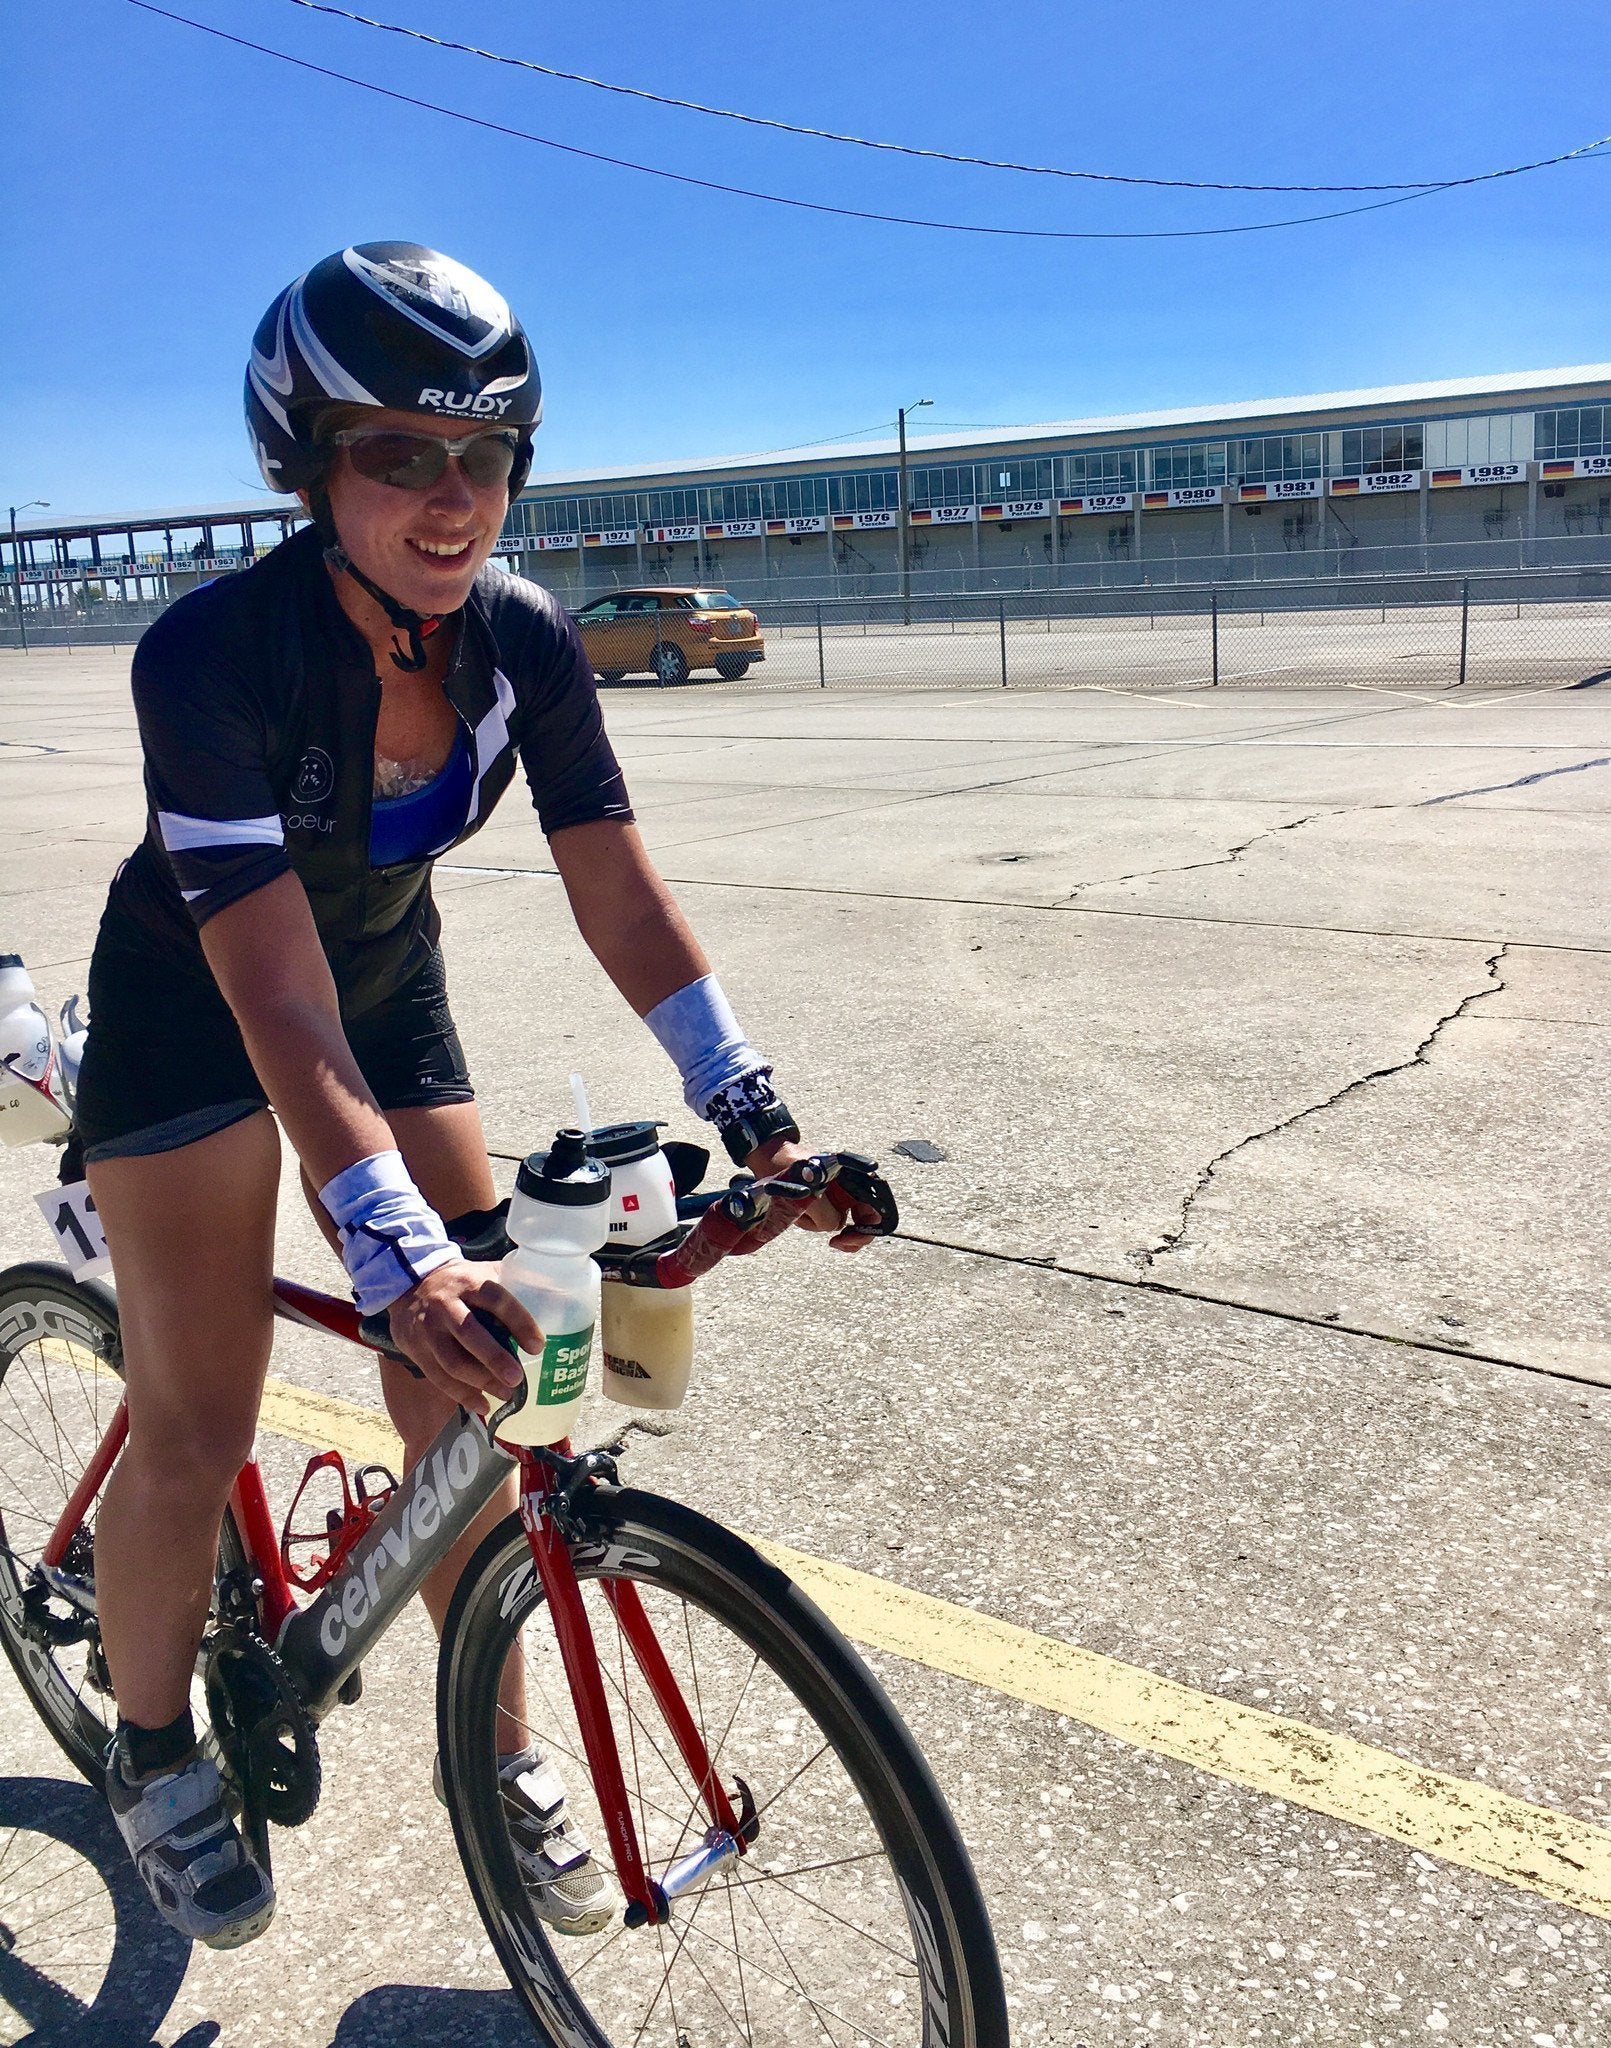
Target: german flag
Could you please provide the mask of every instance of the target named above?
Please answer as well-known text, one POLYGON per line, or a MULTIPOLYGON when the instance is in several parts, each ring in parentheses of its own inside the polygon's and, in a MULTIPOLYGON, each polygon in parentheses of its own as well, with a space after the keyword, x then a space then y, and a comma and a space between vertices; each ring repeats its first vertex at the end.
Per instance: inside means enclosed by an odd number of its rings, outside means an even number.
POLYGON ((1074 514, 1079 513, 1083 510, 1084 502, 1082 498, 1063 498, 1058 500, 1058 509, 1060 514, 1074 514))
POLYGON ((723 537, 723 530, 720 522, 706 523, 704 527, 704 536, 708 539, 719 539, 723 537))
POLYGON ((932 510, 928 508, 911 509, 908 515, 909 523, 915 525, 932 523, 933 515, 932 510))
POLYGON ((835 530, 842 530, 851 528, 854 523, 854 514, 834 514, 833 519, 833 526, 835 530))
POLYGON ((1330 489, 1332 495, 1357 494, 1360 488, 1360 478, 1356 477, 1339 477, 1331 480, 1330 489))
POLYGON ((1268 497, 1268 487, 1264 484, 1241 484, 1239 488, 1239 497, 1242 502, 1262 501, 1268 497))
POLYGON ((1167 508, 1169 503, 1169 494, 1167 490, 1147 492, 1143 494, 1143 509, 1158 508, 1167 508))
POLYGON ((782 519, 768 519, 766 522, 765 531, 769 535, 786 533, 786 521, 782 519))
POLYGON ((1575 463, 1571 458, 1543 462, 1541 475, 1547 479, 1571 477, 1575 474, 1575 463))
POLYGON ((1457 467, 1447 469, 1434 469, 1431 474, 1431 485, 1435 488, 1458 486, 1462 481, 1462 471, 1457 467))
POLYGON ((980 519, 993 519, 998 520, 1002 518, 1004 507, 1000 504, 987 504, 981 506, 979 510, 980 519))

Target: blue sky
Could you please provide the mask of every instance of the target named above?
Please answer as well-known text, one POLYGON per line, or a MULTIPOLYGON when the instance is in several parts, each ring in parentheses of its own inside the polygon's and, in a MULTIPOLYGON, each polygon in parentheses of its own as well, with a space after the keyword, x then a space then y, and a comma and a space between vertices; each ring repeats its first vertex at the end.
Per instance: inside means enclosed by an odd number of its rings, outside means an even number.
MULTIPOLYGON (((238 408, 245 349, 258 314, 285 280, 345 241, 403 236, 443 247, 499 283, 533 332, 549 398, 538 470, 749 451, 855 433, 930 395, 934 422, 1008 423, 1611 358, 1611 161, 1590 162, 1309 228, 1204 241, 1015 242, 831 219, 656 181, 480 131, 310 75, 110 0, 12 0, 0 23, 8 124, 0 180, 9 284, 0 313, 0 503, 43 496, 64 512, 196 503, 256 488, 238 408)), ((458 0, 371 0, 359 10, 624 82, 803 122, 974 153, 1173 177, 1341 182, 1456 175, 1559 151, 1611 128, 1611 11, 1547 0, 1416 8, 1373 0, 1321 11, 1246 0, 996 0, 815 0, 808 7, 659 0, 494 8, 458 0)), ((167 0, 177 11, 326 65, 579 146, 838 205, 1039 228, 1205 227, 1321 209, 1347 200, 1131 192, 904 161, 650 107, 408 44, 274 0, 167 0)))

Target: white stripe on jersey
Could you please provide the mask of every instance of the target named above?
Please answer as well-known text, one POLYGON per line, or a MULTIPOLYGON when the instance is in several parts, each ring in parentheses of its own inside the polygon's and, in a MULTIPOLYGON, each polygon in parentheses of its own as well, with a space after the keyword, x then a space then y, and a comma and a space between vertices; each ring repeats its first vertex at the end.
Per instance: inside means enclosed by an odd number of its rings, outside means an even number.
POLYGON ((496 701, 473 730, 476 752, 476 775, 465 827, 475 823, 480 814, 481 784, 488 771, 508 742, 509 736, 508 718, 514 713, 516 699, 509 681, 500 669, 494 668, 493 675, 496 701))
POLYGON ((250 845, 283 846, 284 838, 280 819, 277 815, 231 820, 212 820, 159 810, 158 821, 163 844, 168 852, 250 845))

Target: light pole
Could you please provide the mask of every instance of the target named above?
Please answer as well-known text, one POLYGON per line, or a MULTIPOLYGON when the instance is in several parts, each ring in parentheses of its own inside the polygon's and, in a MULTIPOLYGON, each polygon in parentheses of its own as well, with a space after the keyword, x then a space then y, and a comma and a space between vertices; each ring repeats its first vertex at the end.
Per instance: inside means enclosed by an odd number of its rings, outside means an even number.
POLYGON ((50 501, 34 500, 20 506, 9 507, 10 534, 13 556, 14 595, 17 608, 21 650, 27 652, 27 646, 17 525, 17 512, 35 508, 48 509, 50 501))
POLYGON ((904 624, 911 624, 909 543, 908 482, 906 423, 908 413, 932 405, 934 401, 926 398, 898 410, 899 462, 899 534, 900 588, 904 624))

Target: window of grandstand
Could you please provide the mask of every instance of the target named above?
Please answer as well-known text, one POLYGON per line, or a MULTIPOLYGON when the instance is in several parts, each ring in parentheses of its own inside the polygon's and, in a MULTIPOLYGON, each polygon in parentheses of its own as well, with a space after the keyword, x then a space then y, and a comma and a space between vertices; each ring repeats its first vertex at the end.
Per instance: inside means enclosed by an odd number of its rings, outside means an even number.
POLYGON ((635 493, 619 493, 585 498, 578 501, 582 525, 587 528, 624 528, 637 524, 638 499, 635 493))
POLYGON ((977 466, 969 464, 913 468, 910 473, 912 503, 915 507, 966 506, 980 502, 977 485, 977 466))
POLYGON ((1150 488, 1190 488, 1224 483, 1226 476, 1226 444, 1222 442, 1165 445, 1142 450, 1145 484, 1150 488))
POLYGON ((753 519, 765 516, 761 486, 757 484, 725 486, 709 489, 706 494, 710 507, 709 516, 713 519, 732 520, 753 519))
POLYGON ((1541 459, 1611 454, 1611 406, 1586 406, 1539 413, 1536 417, 1536 456, 1541 459))
POLYGON ((989 499, 1006 498, 1021 500, 1049 498, 1053 490, 1053 457, 1011 460, 1001 459, 982 465, 989 499))
POLYGON ((1401 425, 1343 430, 1329 438, 1340 446, 1334 468, 1345 474, 1379 474, 1422 469, 1424 465, 1424 428, 1421 424, 1401 425))
POLYGON ((765 495, 767 516, 780 518, 822 516, 830 510, 828 480, 824 475, 767 481, 762 487, 765 495))
POLYGON ((1323 472, 1323 436, 1318 433, 1264 436, 1241 440, 1232 444, 1232 460, 1239 481, 1250 483, 1297 480, 1320 477, 1323 472))
POLYGON ((1425 429, 1425 456, 1428 467, 1476 465, 1528 460, 1534 452, 1534 416, 1530 413, 1470 417, 1428 422, 1425 429))
POLYGON ((657 526, 691 523, 703 518, 700 492, 694 486, 651 491, 643 495, 646 523, 657 526))
POLYGON ((1134 450, 1109 449, 1064 456, 1056 459, 1059 493, 1067 495, 1135 490, 1138 467, 1134 450))
POLYGON ((899 510, 899 478, 896 470, 847 473, 830 477, 830 509, 835 512, 899 510))

